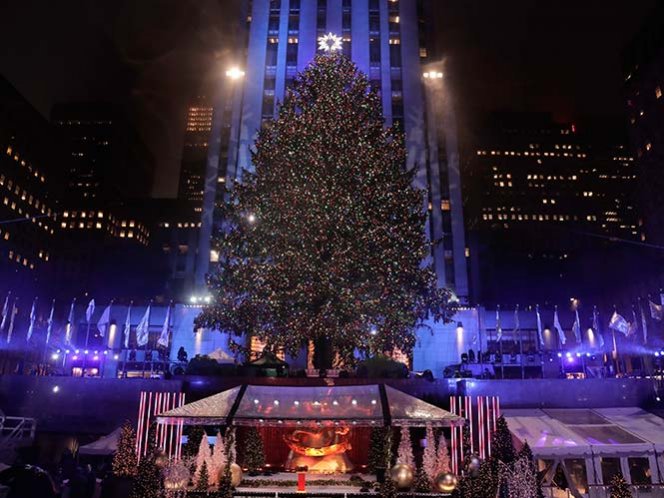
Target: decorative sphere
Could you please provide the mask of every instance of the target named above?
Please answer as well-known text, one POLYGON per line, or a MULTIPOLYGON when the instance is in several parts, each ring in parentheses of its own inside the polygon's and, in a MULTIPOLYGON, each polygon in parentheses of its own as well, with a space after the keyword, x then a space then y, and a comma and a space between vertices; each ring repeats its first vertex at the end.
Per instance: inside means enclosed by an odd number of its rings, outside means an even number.
POLYGON ((166 455, 164 451, 160 450, 156 450, 154 454, 155 463, 158 468, 162 469, 166 467, 168 463, 169 460, 167 455, 166 455))
POLYGON ((399 489, 405 489, 411 487, 414 479, 414 470, 411 465, 397 463, 391 470, 390 475, 391 479, 394 481, 399 489))
POLYGON ((233 463, 230 465, 231 477, 231 484, 233 488, 237 487, 241 483, 243 476, 243 472, 241 467, 237 463, 233 463))
POLYGON ((440 473, 434 481, 434 490, 444 493, 449 493, 453 492, 456 488, 457 484, 457 477, 450 473, 440 473))
POLYGON ((479 470, 479 469, 481 465, 481 460, 476 456, 472 456, 468 468, 471 475, 475 476, 479 470))
POLYGON ((166 490, 181 490, 186 487, 190 477, 190 473, 184 462, 174 462, 166 467, 163 472, 164 476, 164 486, 166 490))

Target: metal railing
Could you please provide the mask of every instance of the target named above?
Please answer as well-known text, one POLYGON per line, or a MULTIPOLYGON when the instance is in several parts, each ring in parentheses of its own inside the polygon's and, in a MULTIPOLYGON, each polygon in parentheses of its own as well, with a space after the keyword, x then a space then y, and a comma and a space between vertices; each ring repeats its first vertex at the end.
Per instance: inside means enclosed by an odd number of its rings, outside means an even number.
MULTIPOLYGON (((664 484, 651 484, 649 485, 629 485, 633 498, 664 498, 664 484)), ((588 485, 588 493, 581 493, 580 495, 587 498, 610 498, 610 485, 588 485)), ((543 493, 546 498, 575 498, 575 495, 568 489, 561 489, 553 486, 543 488, 543 493)))
POLYGON ((28 440, 33 440, 35 436, 36 426, 36 419, 27 417, 0 416, 0 444, 5 444, 9 442, 12 442, 28 440))

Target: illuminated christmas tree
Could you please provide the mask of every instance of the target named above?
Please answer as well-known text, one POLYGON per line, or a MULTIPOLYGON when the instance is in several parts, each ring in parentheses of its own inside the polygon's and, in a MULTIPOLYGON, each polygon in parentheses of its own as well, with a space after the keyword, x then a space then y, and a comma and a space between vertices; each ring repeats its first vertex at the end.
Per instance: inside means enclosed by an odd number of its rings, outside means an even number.
POLYGON ((407 355, 415 344, 415 327, 426 319, 449 320, 452 314, 451 291, 437 288, 432 265, 423 263, 432 251, 425 235, 425 193, 412 187, 414 171, 405 171, 406 157, 403 134, 384 126, 379 95, 370 88, 369 81, 346 56, 334 54, 318 56, 296 79, 279 112, 279 119, 264 126, 258 134, 252 159, 256 172, 243 172, 242 181, 232 187, 228 202, 219 209, 223 222, 213 243, 219 254, 219 264, 207 280, 214 300, 197 319, 195 328, 211 328, 260 338, 271 352, 282 350, 294 355, 311 340, 314 344, 316 368, 329 368, 336 353, 347 366, 356 362, 356 349, 366 353, 391 352, 396 346, 407 355))
POLYGON ((525 441, 523 446, 519 452, 517 456, 517 460, 523 460, 529 463, 531 472, 535 479, 536 494, 536 498, 544 498, 543 489, 542 490, 541 480, 533 454, 531 449, 527 441, 525 441))
POLYGON ((397 452, 397 463, 408 465, 414 468, 414 460, 413 451, 410 433, 410 429, 407 427, 401 427, 399 444, 397 452))
POLYGON ((259 431, 254 427, 248 427, 244 433, 242 448, 243 450, 243 463, 251 472, 255 472, 261 469, 265 463, 265 454, 263 442, 259 431))
POLYGON ((219 477, 224 471, 228 460, 226 453, 226 444, 219 430, 217 433, 212 455, 210 459, 210 485, 218 485, 219 477))
POLYGON ((514 447, 512 436, 505 418, 501 416, 497 421, 496 430, 493 434, 491 440, 491 456, 505 464, 510 464, 516 460, 516 451, 514 447))
POLYGON ((633 496, 629 486, 621 474, 617 474, 611 479, 610 486, 610 498, 632 498, 633 496))
POLYGON ((127 421, 122 427, 118 443, 118 447, 113 459, 112 464, 113 474, 118 477, 131 477, 136 475, 137 471, 136 444, 136 435, 132 426, 127 421))
POLYGON ((203 461, 203 462, 199 469, 198 474, 198 478, 196 484, 196 491, 207 491, 210 485, 209 482, 209 473, 208 468, 207 461, 203 461))
POLYGON ((424 450, 422 464, 423 469, 428 478, 430 483, 433 483, 437 476, 437 461, 435 436, 431 424, 426 424, 426 446, 424 450))
POLYGON ((441 433, 436 453, 436 462, 437 466, 436 471, 436 475, 439 475, 441 473, 450 473, 451 471, 450 458, 447 446, 445 435, 441 433))
POLYGON ((129 498, 163 498, 163 492, 164 488, 162 475, 160 470, 156 464, 154 453, 149 453, 147 456, 141 459, 131 493, 129 498))
POLYGON ((427 493, 431 492, 431 481, 422 467, 417 469, 414 481, 413 486, 414 491, 418 493, 427 493))

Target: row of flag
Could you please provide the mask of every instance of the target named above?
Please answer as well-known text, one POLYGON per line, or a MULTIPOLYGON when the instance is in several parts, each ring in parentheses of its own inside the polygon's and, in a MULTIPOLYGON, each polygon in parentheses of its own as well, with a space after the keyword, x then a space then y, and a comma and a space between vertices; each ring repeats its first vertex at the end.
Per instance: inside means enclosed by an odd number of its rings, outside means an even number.
MULTIPOLYGON (((18 313, 17 303, 18 298, 12 299, 10 291, 6 296, 2 310, 2 318, 0 322, 0 333, 7 330, 7 343, 11 343, 15 322, 15 318, 18 313)), ((136 341, 139 346, 145 346, 148 342, 151 311, 151 304, 149 304, 144 314, 136 327, 136 341)), ((102 337, 106 336, 111 324, 111 309, 113 300, 105 308, 97 322, 96 327, 102 337)), ((160 335, 157 341, 158 346, 168 347, 172 305, 169 304, 160 335)), ((73 325, 75 321, 75 312, 76 298, 74 298, 70 306, 65 328, 65 344, 71 344, 73 325)), ((25 340, 29 342, 34 332, 37 321, 37 314, 38 298, 34 298, 29 317, 29 325, 25 340)), ((124 347, 129 349, 129 341, 131 329, 131 317, 132 303, 127 309, 123 330, 124 338, 124 347)), ((47 323, 45 343, 49 343, 53 329, 55 309, 55 298, 52 303, 47 323)), ((95 300, 91 299, 86 308, 85 315, 88 326, 92 326, 92 318, 96 307, 95 300)))
MULTIPOLYGON (((609 329, 622 334, 626 337, 634 338, 638 336, 639 328, 641 331, 643 344, 646 344, 648 339, 648 323, 646 313, 639 300, 638 308, 633 306, 631 320, 627 319, 614 310, 608 325, 609 329)), ((593 307, 591 329, 600 347, 604 347, 604 341, 600 318, 597 307, 593 307)), ((660 321, 664 320, 664 294, 661 294, 661 305, 648 299, 648 309, 653 320, 660 321)), ((566 345, 567 338, 559 317, 557 307, 554 307, 553 320, 553 327, 556 331, 561 345, 566 345)), ((578 308, 574 308, 574 314, 575 318, 571 328, 576 342, 582 343, 582 328, 578 308)), ((545 347, 544 329, 539 306, 535 306, 536 323, 540 344, 545 347)), ((503 332, 500 306, 496 308, 496 334, 498 342, 502 340, 503 332)), ((512 333, 516 338, 520 328, 519 308, 517 304, 514 311, 514 324, 512 333)))

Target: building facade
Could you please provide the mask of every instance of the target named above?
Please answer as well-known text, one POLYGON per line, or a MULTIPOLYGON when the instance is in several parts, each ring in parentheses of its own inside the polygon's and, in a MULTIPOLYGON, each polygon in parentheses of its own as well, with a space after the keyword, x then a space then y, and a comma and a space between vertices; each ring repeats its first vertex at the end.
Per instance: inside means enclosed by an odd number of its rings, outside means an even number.
POLYGON ((661 172, 661 166, 664 161, 664 7, 660 7, 649 18, 647 23, 628 48, 624 63, 625 99, 632 150, 636 158, 639 180, 639 198, 647 240, 658 245, 664 244, 664 205, 662 201, 664 182, 661 172))
POLYGON ((244 2, 247 30, 237 52, 243 54, 243 77, 232 71, 220 91, 215 107, 203 199, 203 211, 196 276, 197 283, 202 286, 210 262, 210 239, 215 225, 214 206, 223 199, 224 187, 242 179, 242 170, 252 170, 251 151, 256 133, 263 123, 277 117, 278 108, 295 76, 311 62, 319 49, 319 38, 328 33, 342 37, 342 52, 352 59, 380 93, 386 125, 398 125, 406 133, 407 169, 415 169, 415 186, 428 192, 428 236, 433 240, 431 258, 440 286, 451 288, 463 300, 469 295, 459 162, 454 116, 440 65, 430 63, 433 58, 427 46, 426 19, 430 2, 414 0, 256 0, 244 2))
POLYGON ((185 131, 178 192, 178 199, 195 202, 198 213, 202 210, 200 208, 203 199, 205 171, 207 161, 208 145, 212 124, 213 108, 206 96, 198 95, 193 101, 187 111, 186 126, 185 131))
POLYGON ((611 241, 637 242, 642 236, 633 195, 636 188, 636 168, 628 147, 604 136, 594 138, 571 124, 559 125, 546 113, 501 113, 492 115, 475 138, 472 152, 468 154, 467 184, 472 186, 467 196, 467 227, 471 245, 473 300, 489 305, 508 304, 533 304, 568 298, 575 292, 597 299, 596 293, 607 273, 600 271, 594 279, 580 278, 598 261, 610 255, 615 267, 629 271, 629 265, 617 259, 626 248, 611 241))

